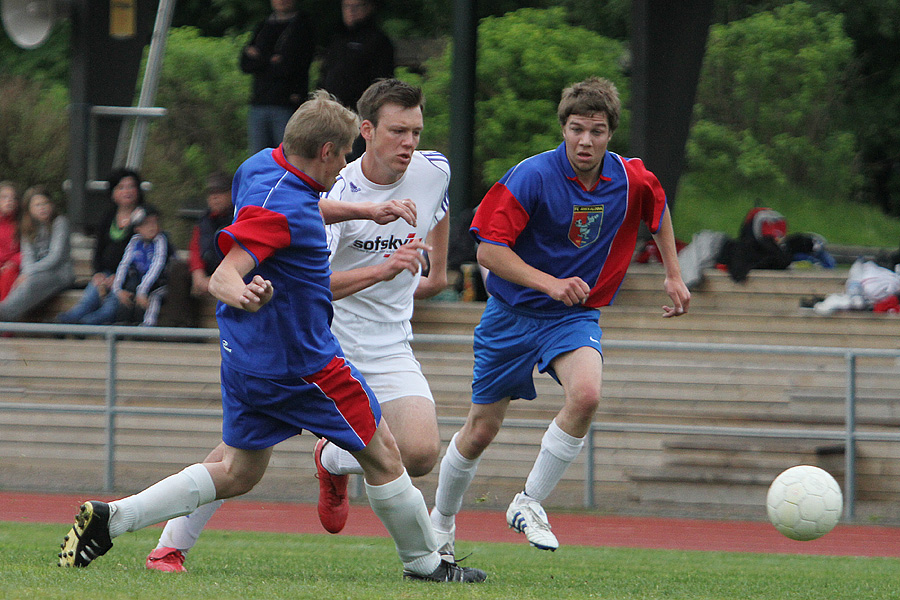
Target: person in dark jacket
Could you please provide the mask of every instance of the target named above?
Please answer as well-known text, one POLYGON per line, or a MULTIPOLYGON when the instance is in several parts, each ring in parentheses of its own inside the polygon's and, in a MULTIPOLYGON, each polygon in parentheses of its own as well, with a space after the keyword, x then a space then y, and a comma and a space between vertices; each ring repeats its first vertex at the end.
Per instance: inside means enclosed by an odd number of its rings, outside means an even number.
POLYGON ((295 0, 271 0, 273 12, 255 30, 249 44, 243 48, 240 57, 240 69, 253 76, 252 89, 248 119, 248 138, 250 154, 254 154, 265 148, 276 147, 281 143, 284 130, 288 120, 299 105, 307 99, 309 84, 309 70, 315 48, 315 36, 311 18, 297 8, 295 0))
POLYGON ((213 300, 208 291, 210 277, 221 261, 215 247, 215 235, 221 229, 231 224, 234 214, 231 189, 232 176, 222 171, 214 171, 207 177, 206 196, 207 209, 194 226, 188 246, 188 256, 186 261, 176 257, 169 261, 167 291, 159 316, 158 324, 162 326, 183 327, 194 327, 200 325, 203 302, 213 300))
MULTIPOLYGON (((355 110, 358 101, 368 86, 378 79, 393 77, 395 64, 393 43, 377 24, 374 0, 341 0, 342 25, 324 52, 318 87, 332 93, 344 105, 355 110)), ((359 136, 354 143, 353 151, 347 161, 359 157, 365 149, 365 141, 359 136)))

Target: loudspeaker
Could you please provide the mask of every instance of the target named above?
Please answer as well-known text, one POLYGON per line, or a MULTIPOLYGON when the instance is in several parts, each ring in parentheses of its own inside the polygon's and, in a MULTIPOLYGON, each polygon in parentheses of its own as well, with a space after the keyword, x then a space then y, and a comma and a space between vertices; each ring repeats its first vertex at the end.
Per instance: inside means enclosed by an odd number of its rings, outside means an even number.
POLYGON ((44 43, 49 36, 52 28, 57 21, 64 18, 68 11, 68 3, 63 0, 0 0, 0 14, 4 28, 9 36, 17 46, 26 49, 36 48, 44 43))

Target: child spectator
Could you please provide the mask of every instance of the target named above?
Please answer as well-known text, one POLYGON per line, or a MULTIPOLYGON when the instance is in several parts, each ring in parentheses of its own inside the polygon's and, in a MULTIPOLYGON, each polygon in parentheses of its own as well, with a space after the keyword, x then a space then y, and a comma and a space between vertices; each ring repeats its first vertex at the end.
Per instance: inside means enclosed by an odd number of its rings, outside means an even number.
POLYGON ((20 253, 18 224, 19 214, 19 204, 17 188, 11 181, 0 181, 0 302, 8 295, 19 273, 20 263, 20 253))
POLYGON ((147 326, 155 325, 161 303, 165 293, 165 270, 170 252, 170 246, 166 234, 161 231, 158 211, 152 206, 146 204, 132 214, 132 224, 136 233, 126 246, 122 259, 117 268, 110 292, 98 309, 85 315, 79 322, 86 324, 111 324, 117 322, 147 326))
POLYGON ((74 284, 74 270, 70 254, 70 230, 67 218, 57 213, 46 189, 42 186, 35 186, 26 191, 24 197, 25 213, 22 218, 20 234, 21 250, 21 271, 8 295, 0 304, 0 321, 19 321, 31 310, 51 299, 74 284))
POLYGON ((121 260, 126 246, 134 234, 132 223, 132 212, 144 202, 143 194, 140 187, 141 179, 137 172, 127 169, 118 169, 111 174, 109 180, 110 205, 96 227, 96 243, 93 259, 93 275, 77 305, 71 309, 57 316, 57 321, 63 323, 80 323, 86 314, 99 310, 111 287, 117 267, 121 260))

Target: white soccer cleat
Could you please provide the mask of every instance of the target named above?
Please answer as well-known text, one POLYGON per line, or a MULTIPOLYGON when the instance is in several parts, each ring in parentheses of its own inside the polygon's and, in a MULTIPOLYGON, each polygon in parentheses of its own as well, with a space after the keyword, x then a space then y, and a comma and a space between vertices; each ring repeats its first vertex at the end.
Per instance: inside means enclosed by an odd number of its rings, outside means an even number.
POLYGON ((530 544, 540 549, 554 551, 558 548, 559 544, 557 539, 552 532, 545 512, 539 502, 522 493, 518 493, 514 498, 507 511, 506 516, 509 527, 525 535, 530 544))

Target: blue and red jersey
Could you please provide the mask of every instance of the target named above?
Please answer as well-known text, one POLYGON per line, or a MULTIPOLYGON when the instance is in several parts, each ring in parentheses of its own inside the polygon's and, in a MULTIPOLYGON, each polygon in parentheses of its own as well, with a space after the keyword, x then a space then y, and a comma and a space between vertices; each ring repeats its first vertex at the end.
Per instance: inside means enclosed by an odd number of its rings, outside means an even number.
MULTIPOLYGON (((470 230, 480 242, 508 246, 529 265, 560 279, 578 276, 591 287, 588 299, 581 307, 597 308, 611 304, 621 284, 635 249, 640 222, 644 222, 653 234, 659 230, 666 208, 665 194, 655 175, 647 170, 640 159, 628 159, 607 151, 603 161, 599 180, 593 189, 584 189, 566 156, 565 144, 556 149, 528 158, 511 169, 486 194, 475 215, 470 230)), ((536 290, 509 282, 491 273, 486 282, 487 292, 509 305, 556 312, 572 310, 563 304, 536 290)))
POLYGON ((232 191, 235 216, 233 223, 218 233, 215 241, 223 257, 236 243, 253 257, 256 267, 245 277, 246 282, 257 274, 272 282, 275 291, 272 299, 254 314, 219 303, 216 312, 220 333, 223 364, 238 371, 262 377, 302 377, 319 371, 343 351, 330 329, 332 315, 329 256, 324 225, 318 206, 319 194, 325 188, 287 162, 280 145, 277 149, 265 149, 245 161, 235 174, 232 191))

